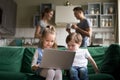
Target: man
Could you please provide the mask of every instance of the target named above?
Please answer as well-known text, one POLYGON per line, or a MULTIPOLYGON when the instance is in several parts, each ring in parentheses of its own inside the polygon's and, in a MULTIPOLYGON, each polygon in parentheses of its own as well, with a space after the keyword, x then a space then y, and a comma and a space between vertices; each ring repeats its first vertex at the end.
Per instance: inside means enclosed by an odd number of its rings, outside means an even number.
MULTIPOLYGON (((84 14, 84 10, 80 7, 76 7, 72 10, 74 11, 74 16, 75 14, 76 19, 80 20, 80 22, 76 24, 72 24, 71 28, 75 30, 77 32, 75 33, 80 33, 81 34, 83 39, 82 42, 81 47, 86 47, 90 45, 90 38, 92 34, 92 27, 91 29, 92 25, 88 19, 87 20, 84 14)), ((67 28, 66 30, 70 35, 71 31, 71 30, 67 28)))

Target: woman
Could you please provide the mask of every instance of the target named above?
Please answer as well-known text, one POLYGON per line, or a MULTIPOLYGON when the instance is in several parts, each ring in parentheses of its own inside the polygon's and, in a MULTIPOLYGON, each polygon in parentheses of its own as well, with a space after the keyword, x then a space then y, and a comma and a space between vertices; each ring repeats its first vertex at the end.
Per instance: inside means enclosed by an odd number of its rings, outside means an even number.
POLYGON ((45 28, 47 26, 51 24, 49 22, 53 16, 54 12, 53 10, 49 8, 45 8, 45 9, 42 14, 42 18, 41 19, 36 27, 35 33, 34 37, 37 38, 41 39, 39 38, 41 38, 41 34, 45 28))

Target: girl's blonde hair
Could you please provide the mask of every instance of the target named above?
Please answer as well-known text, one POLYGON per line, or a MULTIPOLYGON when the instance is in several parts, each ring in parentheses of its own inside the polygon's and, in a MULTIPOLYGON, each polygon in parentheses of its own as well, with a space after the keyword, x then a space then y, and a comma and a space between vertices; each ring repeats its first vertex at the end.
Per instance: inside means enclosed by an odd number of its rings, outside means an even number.
POLYGON ((80 44, 82 43, 82 38, 81 34, 73 32, 74 33, 70 33, 66 38, 66 43, 71 42, 69 41, 74 41, 75 43, 80 44))
MULTIPOLYGON (((45 26, 47 27, 43 30, 41 38, 39 43, 39 47, 43 49, 44 48, 43 45, 43 41, 45 37, 49 34, 51 34, 56 35, 56 31, 54 26, 50 25, 51 26, 45 26)), ((55 40, 54 43, 52 47, 53 48, 57 48, 57 44, 55 40)))

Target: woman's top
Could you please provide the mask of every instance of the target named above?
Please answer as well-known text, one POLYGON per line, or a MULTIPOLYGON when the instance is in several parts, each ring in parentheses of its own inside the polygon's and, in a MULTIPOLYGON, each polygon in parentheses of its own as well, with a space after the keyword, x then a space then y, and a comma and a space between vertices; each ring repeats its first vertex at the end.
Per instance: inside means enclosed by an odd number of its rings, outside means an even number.
POLYGON ((46 23, 42 20, 40 20, 38 24, 39 27, 40 25, 41 29, 41 33, 40 34, 42 33, 46 26, 50 25, 46 23))

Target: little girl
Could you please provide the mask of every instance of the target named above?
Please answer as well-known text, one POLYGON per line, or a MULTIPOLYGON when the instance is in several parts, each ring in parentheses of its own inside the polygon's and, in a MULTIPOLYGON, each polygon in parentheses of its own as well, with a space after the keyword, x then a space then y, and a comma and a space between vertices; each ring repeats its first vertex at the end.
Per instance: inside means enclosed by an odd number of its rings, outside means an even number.
POLYGON ((62 70, 58 69, 52 69, 44 68, 40 68, 39 66, 41 62, 42 57, 44 49, 47 48, 57 48, 57 45, 55 41, 56 36, 56 32, 54 27, 52 26, 47 26, 42 33, 41 39, 39 45, 39 46, 34 55, 32 63, 32 69, 36 74, 37 75, 41 76, 46 78, 46 80, 62 80, 62 70))

